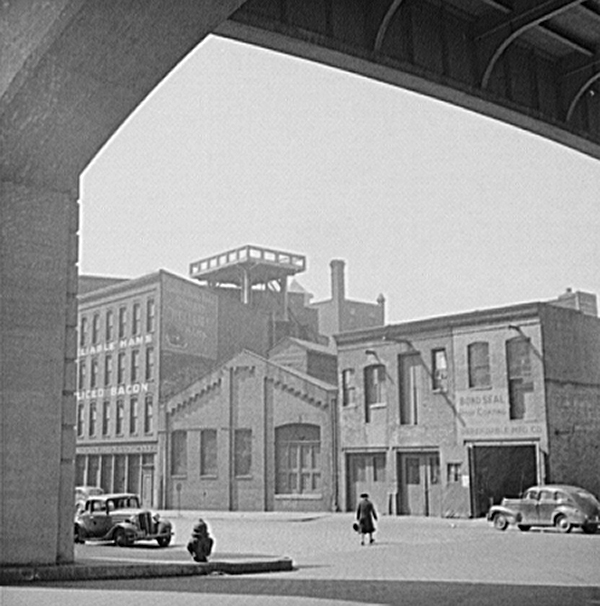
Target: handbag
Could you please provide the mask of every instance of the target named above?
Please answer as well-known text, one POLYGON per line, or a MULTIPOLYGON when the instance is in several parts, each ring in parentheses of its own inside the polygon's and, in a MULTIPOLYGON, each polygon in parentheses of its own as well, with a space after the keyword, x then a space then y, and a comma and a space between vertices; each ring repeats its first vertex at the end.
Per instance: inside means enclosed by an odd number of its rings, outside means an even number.
POLYGON ((359 532, 360 530, 359 524, 356 522, 354 522, 352 526, 352 527, 355 532, 359 532))

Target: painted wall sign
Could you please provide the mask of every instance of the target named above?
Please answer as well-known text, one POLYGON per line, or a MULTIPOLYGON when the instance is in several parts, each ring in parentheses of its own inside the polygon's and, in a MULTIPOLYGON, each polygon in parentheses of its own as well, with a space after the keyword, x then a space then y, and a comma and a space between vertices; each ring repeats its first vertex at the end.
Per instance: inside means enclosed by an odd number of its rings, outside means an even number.
POLYGON ((77 455, 102 454, 125 454, 148 453, 157 453, 157 448, 155 444, 125 444, 121 445, 91 446, 77 446, 77 455))
POLYGON ((78 353, 79 357, 107 352, 112 352, 118 349, 124 349, 130 347, 137 347, 144 345, 151 344, 153 341, 153 335, 151 334, 144 335, 117 340, 107 343, 101 343, 87 347, 78 348, 78 353))
POLYGON ((217 332, 218 298, 212 293, 202 291, 196 288, 190 291, 189 286, 169 282, 169 288, 164 291, 163 302, 162 320, 163 326, 161 347, 167 351, 201 356, 213 359, 217 358, 217 332))
POLYGON ((75 392, 77 400, 88 399, 100 399, 106 397, 113 397, 146 393, 149 391, 149 387, 148 383, 136 383, 124 385, 115 386, 108 388, 101 388, 89 390, 83 390, 75 392))
POLYGON ((507 422, 509 420, 508 407, 508 395, 506 390, 488 390, 480 392, 472 391, 456 392, 456 399, 459 414, 463 422, 463 427, 470 427, 476 425, 489 425, 507 422))

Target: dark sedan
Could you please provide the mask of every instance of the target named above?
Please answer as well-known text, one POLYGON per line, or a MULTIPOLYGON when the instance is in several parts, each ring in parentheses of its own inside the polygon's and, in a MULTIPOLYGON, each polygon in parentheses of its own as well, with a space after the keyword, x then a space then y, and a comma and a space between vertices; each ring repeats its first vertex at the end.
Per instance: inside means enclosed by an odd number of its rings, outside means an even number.
POLYGON ((583 532, 592 534, 596 532, 600 523, 600 503, 591 493, 579 487, 567 485, 545 485, 530 487, 521 498, 504 498, 500 505, 491 506, 486 518, 499 530, 505 530, 511 523, 516 525, 521 531, 528 531, 532 526, 553 527, 563 533, 568 533, 575 527, 581 528, 583 532))

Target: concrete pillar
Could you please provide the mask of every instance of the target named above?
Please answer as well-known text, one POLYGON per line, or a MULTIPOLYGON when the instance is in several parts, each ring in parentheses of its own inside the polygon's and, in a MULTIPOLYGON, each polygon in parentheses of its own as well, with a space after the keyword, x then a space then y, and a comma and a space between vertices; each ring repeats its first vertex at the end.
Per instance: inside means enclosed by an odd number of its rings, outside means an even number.
POLYGON ((72 191, 56 191, 2 181, 0 187, 0 464, 2 490, 0 506, 0 565, 32 563, 47 564, 73 561, 72 529, 74 508, 75 402, 77 341, 76 336, 77 322, 78 194, 76 186, 72 191))

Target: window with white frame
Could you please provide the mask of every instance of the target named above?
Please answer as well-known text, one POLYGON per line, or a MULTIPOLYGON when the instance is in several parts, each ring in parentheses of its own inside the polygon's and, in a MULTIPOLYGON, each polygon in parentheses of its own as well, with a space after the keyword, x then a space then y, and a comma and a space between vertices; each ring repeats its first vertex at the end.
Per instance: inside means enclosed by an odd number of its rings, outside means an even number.
POLYGON ((440 392, 446 392, 448 389, 448 364, 446 350, 445 348, 440 348, 432 350, 432 390, 440 392))
POLYGON ((375 405, 383 405, 386 401, 386 368, 382 363, 365 367, 364 372, 364 385, 365 407, 365 422, 370 422, 370 408, 375 405))
POLYGON ((276 428, 276 494, 283 495, 302 495, 319 494, 322 489, 321 483, 322 471, 320 427, 314 424, 299 424, 286 425, 276 428))

